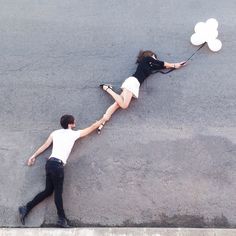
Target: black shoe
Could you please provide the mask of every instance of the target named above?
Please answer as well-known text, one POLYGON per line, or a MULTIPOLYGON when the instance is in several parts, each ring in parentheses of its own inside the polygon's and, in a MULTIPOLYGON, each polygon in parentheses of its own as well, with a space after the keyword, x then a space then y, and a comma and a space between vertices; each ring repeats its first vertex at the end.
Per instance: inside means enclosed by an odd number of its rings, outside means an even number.
POLYGON ((18 208, 20 219, 21 222, 24 226, 25 224, 25 219, 28 213, 27 207, 26 206, 22 206, 18 208))
POLYGON ((109 89, 111 89, 112 91, 113 88, 111 84, 101 84, 99 85, 101 89, 105 90, 106 91, 109 89), (103 86, 107 86, 107 88, 105 89, 103 87, 103 86))
POLYGON ((69 226, 67 221, 66 218, 59 218, 57 222, 57 226, 63 228, 68 228, 71 226, 69 226))

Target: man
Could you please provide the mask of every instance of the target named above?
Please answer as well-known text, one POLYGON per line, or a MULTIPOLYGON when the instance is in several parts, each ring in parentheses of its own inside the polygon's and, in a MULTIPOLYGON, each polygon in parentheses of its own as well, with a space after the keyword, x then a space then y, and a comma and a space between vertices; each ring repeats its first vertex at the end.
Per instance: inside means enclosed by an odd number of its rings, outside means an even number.
POLYGON ((31 209, 46 198, 50 196, 54 192, 54 199, 57 210, 58 218, 57 225, 60 227, 69 227, 68 225, 63 207, 63 201, 62 197, 64 177, 64 167, 66 163, 73 146, 76 140, 89 134, 95 130, 104 122, 108 120, 106 114, 98 121, 93 124, 87 128, 80 130, 74 131, 75 126, 75 118, 71 115, 62 115, 60 122, 62 128, 51 133, 46 141, 28 160, 28 166, 32 166, 35 162, 37 157, 43 152, 53 143, 52 152, 46 163, 45 170, 46 168, 46 185, 45 190, 36 195, 33 200, 29 202, 24 206, 19 207, 19 211, 20 219, 23 225, 25 224, 25 219, 31 209))

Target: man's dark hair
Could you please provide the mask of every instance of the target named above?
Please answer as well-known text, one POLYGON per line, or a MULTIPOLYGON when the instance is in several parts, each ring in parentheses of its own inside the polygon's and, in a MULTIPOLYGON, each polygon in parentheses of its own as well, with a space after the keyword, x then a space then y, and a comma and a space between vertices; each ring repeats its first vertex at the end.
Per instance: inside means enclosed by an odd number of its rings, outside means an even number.
POLYGON ((67 129, 69 124, 74 124, 75 120, 73 116, 71 115, 63 115, 60 120, 60 125, 61 123, 62 128, 67 129))

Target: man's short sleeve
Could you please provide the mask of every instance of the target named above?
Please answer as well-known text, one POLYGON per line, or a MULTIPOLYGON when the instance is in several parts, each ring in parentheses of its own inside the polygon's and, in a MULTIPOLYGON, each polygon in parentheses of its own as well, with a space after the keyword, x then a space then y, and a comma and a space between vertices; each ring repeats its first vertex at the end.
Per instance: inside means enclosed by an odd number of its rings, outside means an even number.
POLYGON ((52 139, 56 131, 55 129, 52 133, 51 131, 50 137, 51 135, 52 139))
POLYGON ((76 140, 80 138, 80 130, 76 130, 78 131, 73 131, 74 133, 74 139, 76 140))

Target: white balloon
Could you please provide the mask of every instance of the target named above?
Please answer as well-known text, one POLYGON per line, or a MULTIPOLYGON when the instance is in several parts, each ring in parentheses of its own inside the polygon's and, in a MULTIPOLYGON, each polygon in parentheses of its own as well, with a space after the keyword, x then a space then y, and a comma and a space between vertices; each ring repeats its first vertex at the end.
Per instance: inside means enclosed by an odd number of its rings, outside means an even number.
POLYGON ((212 18, 211 18, 207 20, 206 23, 210 28, 217 30, 218 26, 218 21, 216 19, 212 18))
POLYGON ((208 42, 208 46, 210 49, 211 50, 214 52, 215 52, 219 51, 222 47, 222 43, 219 39, 215 39, 213 40, 208 42))
POLYGON ((192 35, 190 40, 193 45, 198 46, 204 43, 205 41, 206 40, 202 38, 199 34, 196 33, 192 35))
POLYGON ((219 51, 222 47, 222 43, 218 38, 217 40, 218 34, 218 29, 217 31, 218 25, 218 21, 212 17, 205 22, 199 22, 195 25, 194 29, 195 33, 191 36, 190 40, 193 45, 198 46, 206 42, 208 43, 208 48, 214 52, 215 52, 219 51))
POLYGON ((196 33, 202 32, 205 28, 205 25, 207 25, 203 22, 199 22, 195 25, 194 30, 196 33))
POLYGON ((205 35, 206 41, 207 42, 211 41, 215 39, 216 39, 218 35, 218 31, 216 30, 214 30, 210 29, 210 31, 209 29, 205 35))

